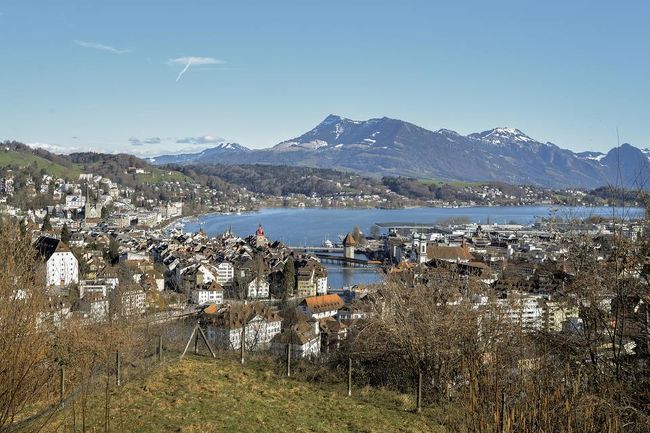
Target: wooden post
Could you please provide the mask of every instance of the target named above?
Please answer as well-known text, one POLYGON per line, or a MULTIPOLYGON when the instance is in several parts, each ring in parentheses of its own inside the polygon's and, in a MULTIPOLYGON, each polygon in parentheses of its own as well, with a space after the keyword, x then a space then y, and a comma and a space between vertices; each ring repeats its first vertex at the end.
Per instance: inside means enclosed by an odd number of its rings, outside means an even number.
POLYGON ((348 396, 351 396, 352 394, 352 360, 351 356, 348 356, 348 396))
POLYGON ((182 359, 185 355, 190 345, 196 331, 196 327, 194 327, 192 332, 188 340, 183 352, 180 357, 182 359))
POLYGON ((216 355, 208 341, 208 340, 204 332, 200 326, 198 328, 199 333, 205 344, 208 348, 213 358, 216 358, 216 355))
POLYGON ((498 433, 503 433, 504 431, 504 422, 505 402, 505 395, 503 391, 501 393, 500 409, 499 414, 498 433))
MULTIPOLYGON (((199 333, 197 332, 195 337, 194 346, 194 354, 197 355, 198 353, 198 347, 199 337, 199 333)), ((198 324, 197 327, 198 328, 199 328, 198 324)))
POLYGON ((240 342, 240 360, 242 366, 245 362, 244 358, 245 346, 245 325, 243 322, 242 327, 240 342))
POLYGON ((287 345, 287 377, 290 377, 291 375, 291 345, 290 341, 287 345))
POLYGON ((418 384, 417 389, 416 408, 416 412, 419 413, 421 412, 422 400, 421 402, 422 394, 422 373, 420 369, 418 371, 418 384))
POLYGON ((62 364, 60 370, 60 404, 62 405, 64 404, 65 388, 65 368, 62 364))
POLYGON ((158 360, 159 362, 162 361, 163 342, 163 340, 162 333, 159 337, 158 344, 158 360))
POLYGON ((121 369, 121 362, 119 350, 117 351, 116 352, 116 386, 120 386, 121 384, 121 375, 120 371, 121 369))

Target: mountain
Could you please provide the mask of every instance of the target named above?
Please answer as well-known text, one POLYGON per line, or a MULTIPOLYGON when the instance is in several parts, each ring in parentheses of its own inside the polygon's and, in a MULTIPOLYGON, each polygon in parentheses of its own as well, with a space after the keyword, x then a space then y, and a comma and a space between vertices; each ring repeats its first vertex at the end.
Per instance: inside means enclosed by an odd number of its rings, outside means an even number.
POLYGON ((250 149, 237 143, 221 143, 216 146, 202 151, 198 153, 189 153, 170 155, 166 155, 150 158, 149 157, 149 162, 160 165, 175 163, 179 164, 200 162, 205 159, 212 160, 235 154, 250 152, 250 149))
MULTIPOLYGON (((267 149, 225 152, 218 147, 196 154, 156 157, 154 163, 162 164, 174 157, 174 162, 184 163, 261 164, 303 166, 349 170, 365 175, 384 176, 405 176, 451 181, 501 181, 514 184, 533 184, 546 187, 595 187, 616 182, 613 158, 597 152, 584 152, 577 154, 552 143, 537 141, 516 128, 501 127, 465 136, 454 131, 446 129, 431 131, 407 122, 386 117, 358 121, 331 114, 313 129, 297 137, 287 140, 267 149)), ((626 144, 618 150, 627 156, 620 159, 622 172, 644 173, 648 169, 644 164, 639 165, 638 156, 642 151, 626 144)), ((633 187, 638 176, 626 176, 624 186, 633 187)), ((641 161, 647 162, 645 155, 641 161)))

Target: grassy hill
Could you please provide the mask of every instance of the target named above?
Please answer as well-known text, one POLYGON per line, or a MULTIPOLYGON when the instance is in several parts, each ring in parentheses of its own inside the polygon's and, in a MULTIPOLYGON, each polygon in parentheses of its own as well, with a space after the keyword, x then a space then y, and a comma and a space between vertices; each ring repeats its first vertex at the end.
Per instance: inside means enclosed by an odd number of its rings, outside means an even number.
POLYGON ((34 154, 26 152, 22 152, 14 150, 8 150, 2 149, 0 152, 0 168, 7 168, 11 167, 19 169, 25 167, 35 164, 39 170, 44 169, 49 174, 56 177, 71 178, 77 178, 81 170, 77 166, 67 167, 57 163, 53 162, 34 154))
MULTIPOLYGON (((133 381, 111 392, 111 418, 112 431, 129 432, 260 432, 288 433, 303 432, 435 432, 443 430, 436 421, 441 415, 434 409, 425 409, 420 415, 412 412, 414 405, 412 397, 387 391, 368 388, 356 389, 351 397, 347 397, 345 385, 317 384, 283 377, 273 370, 273 364, 262 360, 249 362, 243 367, 234 359, 187 358, 182 361, 160 367, 143 380, 133 381)), ((90 400, 87 424, 103 431, 104 413, 104 394, 99 392, 90 400)), ((69 422, 70 415, 68 408, 64 413, 69 422)))
POLYGON ((41 149, 33 149, 19 142, 4 142, 0 152, 0 170, 10 168, 18 170, 28 167, 33 167, 55 177, 76 180, 80 173, 94 173, 107 177, 119 183, 131 186, 140 184, 147 185, 154 185, 166 182, 192 182, 191 178, 177 171, 153 167, 143 160, 131 155, 119 154, 79 153, 68 155, 57 155, 41 149), (126 169, 133 166, 144 169, 147 174, 127 175, 126 169))

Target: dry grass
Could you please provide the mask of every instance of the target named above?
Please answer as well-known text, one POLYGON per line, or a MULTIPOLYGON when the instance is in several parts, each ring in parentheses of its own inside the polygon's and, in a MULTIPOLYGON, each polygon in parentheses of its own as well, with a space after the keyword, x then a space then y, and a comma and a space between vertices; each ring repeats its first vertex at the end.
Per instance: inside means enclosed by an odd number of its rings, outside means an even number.
MULTIPOLYGON (((369 387, 357 390, 354 397, 347 397, 344 385, 315 384, 281 377, 264 361, 251 361, 243 368, 233 359, 187 358, 183 361, 161 367, 143 380, 132 382, 111 391, 111 431, 128 432, 272 432, 276 433, 289 432, 429 432, 442 431, 437 421, 441 415, 434 409, 427 409, 421 414, 412 413, 413 401, 411 397, 369 387)), ((104 431, 104 394, 99 392, 91 399, 86 419, 87 431, 104 431)), ((72 412, 70 407, 60 414, 57 431, 62 431, 61 421, 65 420, 67 431, 72 431, 72 412)), ((76 430, 81 432, 79 408, 77 404, 76 430)))

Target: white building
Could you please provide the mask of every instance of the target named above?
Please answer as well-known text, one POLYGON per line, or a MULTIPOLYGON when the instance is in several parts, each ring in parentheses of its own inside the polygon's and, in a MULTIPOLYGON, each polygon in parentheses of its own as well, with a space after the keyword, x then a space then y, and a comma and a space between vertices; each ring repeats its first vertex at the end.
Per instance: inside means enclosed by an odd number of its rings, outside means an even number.
POLYGON ((336 316, 339 310, 344 307, 345 304, 341 297, 337 294, 330 294, 326 295, 316 296, 306 298, 296 307, 307 316, 314 319, 319 319, 327 317, 332 317, 336 316))
POLYGON ((84 207, 86 203, 86 199, 84 196, 78 195, 67 195, 66 198, 65 207, 64 205, 64 210, 69 210, 82 208, 84 207))
POLYGON ((271 350, 276 353, 285 353, 289 344, 291 345, 291 356, 297 358, 314 357, 319 356, 321 349, 321 336, 317 321, 316 320, 314 329, 307 323, 300 324, 292 329, 285 329, 282 333, 278 334, 272 339, 271 346, 271 350))
POLYGON ((224 295, 223 292, 223 288, 215 281, 206 287, 199 287, 190 291, 190 298, 191 302, 198 305, 211 304, 215 304, 219 305, 223 304, 224 295))
POLYGON ((216 272, 216 281, 221 285, 225 287, 231 286, 233 282, 234 278, 234 267, 232 263, 225 261, 215 266, 216 272))
POLYGON ((328 286, 328 282, 327 275, 323 276, 317 276, 316 281, 316 291, 318 295, 323 295, 327 294, 328 286))
POLYGON ((79 265, 77 259, 67 246, 61 240, 44 236, 40 236, 36 242, 35 246, 39 255, 45 261, 46 269, 46 285, 63 287, 72 284, 78 283, 79 279, 79 265))
POLYGON ((257 277, 248 284, 247 295, 248 299, 265 299, 269 297, 269 282, 265 278, 261 277, 257 277))
POLYGON ((121 306, 123 315, 127 316, 140 315, 144 313, 146 309, 146 293, 142 290, 137 289, 124 292, 121 297, 121 306))
POLYGON ((246 350, 259 350, 268 348, 273 337, 281 332, 281 317, 259 303, 242 305, 229 306, 218 311, 214 314, 205 314, 203 318, 207 336, 210 341, 214 342, 217 347, 234 350, 241 348, 242 330, 244 330, 245 346, 246 350))

